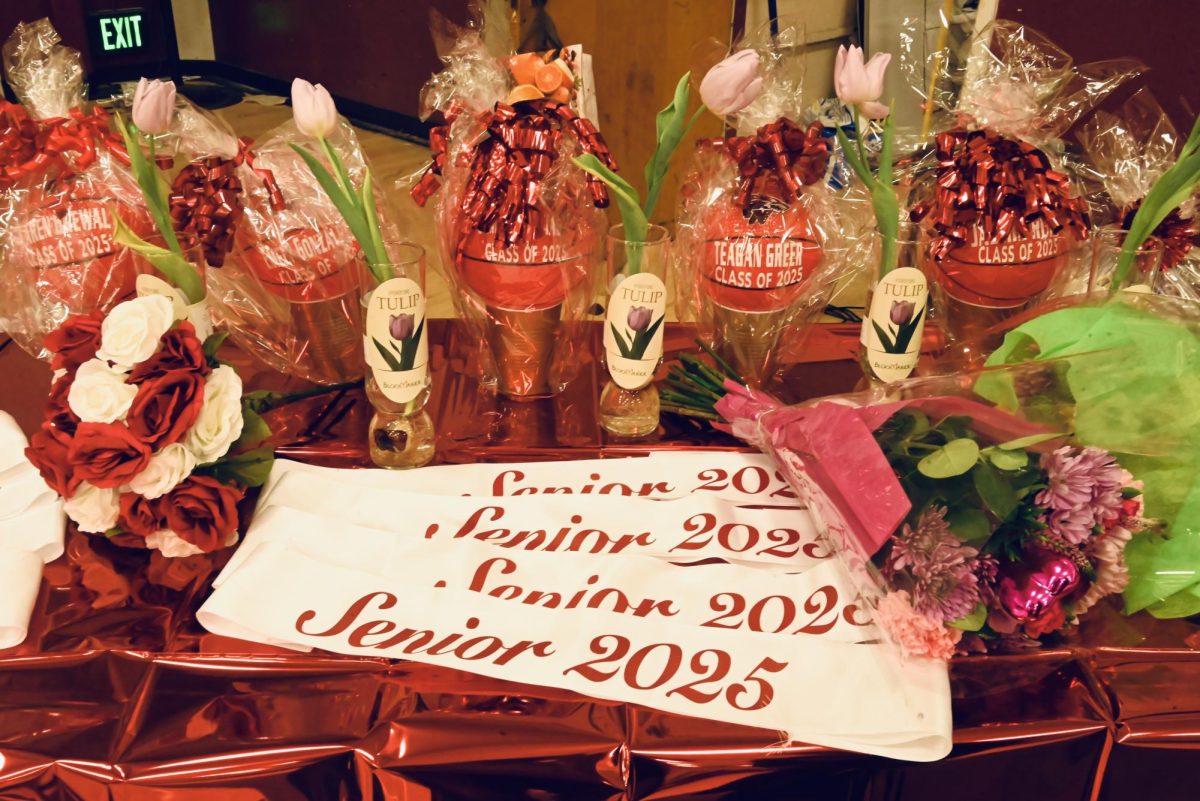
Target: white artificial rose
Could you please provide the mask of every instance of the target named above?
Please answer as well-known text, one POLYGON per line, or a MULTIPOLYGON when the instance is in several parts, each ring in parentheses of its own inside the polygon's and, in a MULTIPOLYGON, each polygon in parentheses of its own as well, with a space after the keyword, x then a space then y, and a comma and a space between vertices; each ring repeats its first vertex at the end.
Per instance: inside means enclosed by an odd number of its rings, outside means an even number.
POLYGON ((190 475, 196 464, 196 457, 181 444, 175 443, 165 447, 157 453, 153 455, 144 469, 130 480, 128 489, 148 499, 156 499, 169 492, 190 475))
POLYGON ((64 502, 64 510, 68 517, 76 523, 82 532, 101 534, 116 526, 119 514, 119 492, 115 489, 99 488, 85 481, 80 483, 73 496, 64 502))
POLYGON ((112 423, 125 418, 138 390, 137 386, 125 383, 126 374, 109 366, 106 361, 94 358, 80 365, 69 389, 67 399, 69 408, 83 422, 112 423))
POLYGON ((207 297, 197 303, 189 305, 186 310, 186 319, 194 326, 196 337, 203 344, 213 332, 209 303, 207 297))
POLYGON ((159 550, 164 557, 179 558, 191 556, 203 553, 202 549, 178 536, 174 531, 167 529, 162 529, 147 536, 145 540, 146 547, 152 550, 159 550))
POLYGON ((197 464, 207 464, 215 461, 224 455, 241 434, 243 426, 241 401, 242 395, 242 383, 235 370, 227 365, 222 365, 213 370, 206 380, 203 404, 197 419, 182 443, 196 458, 197 464))
POLYGON ((172 302, 168 298, 157 295, 147 295, 121 303, 111 310, 101 325, 101 344, 96 357, 108 360, 127 370, 151 357, 159 346, 160 337, 174 324, 175 316, 172 302))

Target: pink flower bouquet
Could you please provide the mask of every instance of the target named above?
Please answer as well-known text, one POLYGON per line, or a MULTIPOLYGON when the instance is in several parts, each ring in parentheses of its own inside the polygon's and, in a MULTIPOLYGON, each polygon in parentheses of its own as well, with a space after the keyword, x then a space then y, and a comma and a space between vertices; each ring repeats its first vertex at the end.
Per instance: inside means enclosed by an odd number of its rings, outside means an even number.
POLYGON ((916 379, 895 386, 899 393, 884 403, 865 395, 821 399, 801 406, 782 407, 760 393, 733 390, 716 405, 737 434, 762 445, 776 460, 833 546, 845 557, 884 631, 909 655, 947 659, 957 652, 1031 646, 1068 628, 1103 597, 1123 591, 1130 579, 1124 551, 1134 538, 1154 537, 1155 524, 1143 517, 1142 485, 1122 464, 1123 455, 1082 443, 1072 435, 1076 407, 1064 378, 1073 365, 1068 361, 1013 366, 978 374, 916 379))

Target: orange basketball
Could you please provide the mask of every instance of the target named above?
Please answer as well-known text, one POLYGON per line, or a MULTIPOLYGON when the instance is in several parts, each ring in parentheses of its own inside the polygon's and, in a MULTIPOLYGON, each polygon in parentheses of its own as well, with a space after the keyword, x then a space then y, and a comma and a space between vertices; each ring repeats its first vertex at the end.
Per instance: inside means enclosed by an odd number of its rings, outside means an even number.
POLYGON ((971 305, 997 309, 1013 309, 1024 305, 1046 289, 1054 277, 1065 264, 1076 241, 1067 231, 1052 232, 1043 224, 1035 223, 1029 237, 1010 238, 996 244, 985 243, 978 228, 971 241, 951 251, 939 259, 929 259, 926 271, 949 297, 971 305))
POLYGON ((770 312, 786 308, 799 296, 804 282, 821 262, 822 252, 817 231, 804 207, 772 198, 755 198, 748 215, 739 204, 728 203, 713 207, 705 217, 701 276, 705 292, 718 305, 734 310, 752 312, 770 312))

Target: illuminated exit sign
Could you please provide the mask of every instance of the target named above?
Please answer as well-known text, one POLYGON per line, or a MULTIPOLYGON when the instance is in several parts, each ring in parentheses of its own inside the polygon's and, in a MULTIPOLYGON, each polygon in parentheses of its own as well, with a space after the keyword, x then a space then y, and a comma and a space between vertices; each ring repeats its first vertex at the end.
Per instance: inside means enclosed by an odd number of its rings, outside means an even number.
POLYGON ((115 54, 143 50, 150 44, 147 40, 146 16, 142 9, 124 9, 115 11, 104 11, 90 16, 90 36, 93 54, 115 54))

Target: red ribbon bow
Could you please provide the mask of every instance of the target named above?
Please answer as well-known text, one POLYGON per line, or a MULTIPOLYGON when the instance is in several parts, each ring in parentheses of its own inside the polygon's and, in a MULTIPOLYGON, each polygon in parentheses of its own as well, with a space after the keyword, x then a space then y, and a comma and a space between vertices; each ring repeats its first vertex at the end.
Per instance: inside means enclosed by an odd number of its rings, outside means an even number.
POLYGON ((829 143, 823 135, 821 122, 813 122, 806 130, 788 118, 781 118, 775 122, 760 127, 754 136, 734 137, 701 141, 701 146, 722 150, 736 162, 738 170, 737 202, 749 216, 754 197, 771 197, 793 202, 799 198, 804 187, 821 181, 826 172, 830 153, 829 143))
POLYGON ((129 165, 129 158, 119 135, 109 129, 107 113, 97 105, 89 113, 74 107, 67 116, 33 121, 23 107, 0 100, 0 190, 7 188, 29 175, 56 166, 65 174, 82 171, 95 162, 99 146, 106 149, 123 164, 129 165))
POLYGON ((285 205, 281 191, 271 170, 254 168, 250 138, 238 139, 239 149, 234 158, 210 157, 190 163, 176 175, 169 198, 169 206, 175 229, 187 245, 200 244, 207 263, 215 268, 223 266, 226 254, 232 249, 234 233, 244 211, 242 195, 243 186, 237 175, 237 168, 244 163, 264 181, 273 210, 280 211, 285 205))
MULTIPOLYGON (((541 213, 542 184, 559 154, 564 131, 573 134, 584 153, 594 154, 611 169, 616 170, 617 166, 602 136, 593 123, 577 114, 566 104, 543 100, 521 102, 514 106, 498 102, 485 120, 487 135, 470 150, 469 176, 459 209, 474 228, 484 232, 492 231, 504 245, 513 245, 536 229, 541 213)), ((449 126, 462 110, 456 107, 447 114, 447 124, 433 129, 429 137, 434 161, 411 191, 411 196, 422 206, 439 186, 449 143, 449 126)), ((594 205, 599 208, 607 207, 609 200, 604 183, 587 173, 587 183, 594 205)))
POLYGON ((1032 235, 1031 225, 1040 219, 1056 234, 1066 228, 1078 239, 1086 238, 1089 222, 1086 201, 1081 197, 1072 197, 1069 178, 1065 172, 1053 169, 1045 153, 1028 143, 1007 138, 993 131, 956 129, 939 133, 936 138, 936 188, 933 198, 916 204, 910 212, 910 219, 916 223, 930 215, 929 227, 935 235, 930 247, 930 255, 937 260, 967 242, 973 229, 981 227, 985 244, 999 244, 1012 235, 1027 237, 1032 235))
MULTIPOLYGON (((1181 216, 1178 208, 1172 210, 1154 230, 1151 234, 1164 242, 1164 252, 1161 267, 1164 271, 1173 268, 1187 255, 1200 237, 1196 217, 1186 218, 1181 216)), ((1126 211, 1122 219, 1121 227, 1127 231, 1130 227, 1142 200, 1138 201, 1126 211)))

